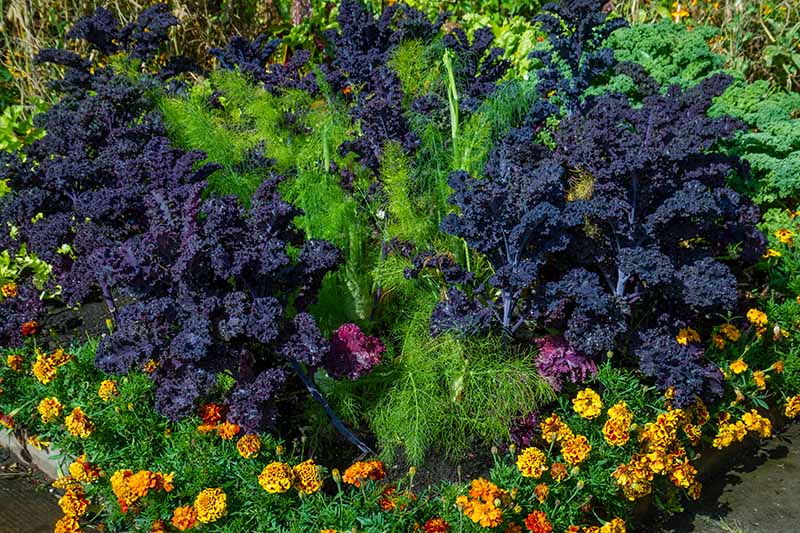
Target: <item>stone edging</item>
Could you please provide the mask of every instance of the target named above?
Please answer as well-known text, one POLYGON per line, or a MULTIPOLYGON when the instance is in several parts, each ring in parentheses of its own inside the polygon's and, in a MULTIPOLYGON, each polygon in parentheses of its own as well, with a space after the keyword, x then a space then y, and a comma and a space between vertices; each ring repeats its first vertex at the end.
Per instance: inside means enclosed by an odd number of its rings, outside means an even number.
POLYGON ((19 429, 12 431, 4 428, 0 428, 0 446, 7 449, 16 456, 19 461, 35 467, 52 480, 56 480, 60 472, 66 470, 66 463, 69 458, 56 459, 60 452, 56 449, 52 448, 41 450, 28 445, 27 440, 27 432, 19 429))

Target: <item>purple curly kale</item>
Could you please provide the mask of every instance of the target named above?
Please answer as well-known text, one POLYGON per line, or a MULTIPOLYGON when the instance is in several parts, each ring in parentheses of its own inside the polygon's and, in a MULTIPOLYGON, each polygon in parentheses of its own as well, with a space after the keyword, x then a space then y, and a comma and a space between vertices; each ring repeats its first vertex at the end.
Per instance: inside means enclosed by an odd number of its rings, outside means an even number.
POLYGON ((597 368, 593 360, 573 350, 563 337, 547 336, 534 340, 540 350, 535 363, 540 373, 548 382, 555 391, 561 391, 565 383, 580 384, 597 374, 597 368))
POLYGON ((444 46, 455 54, 454 75, 459 96, 459 108, 463 111, 470 112, 476 110, 485 98, 494 92, 500 79, 507 73, 511 63, 501 57, 505 51, 499 47, 492 47, 494 36, 491 28, 480 28, 476 30, 470 43, 465 31, 461 28, 456 28, 444 36, 443 41, 444 46))
POLYGON ((348 323, 338 328, 332 335, 329 352, 325 355, 324 365, 329 374, 338 379, 346 379, 355 380, 365 375, 381 362, 381 356, 385 351, 385 346, 378 338, 365 335, 356 324, 348 323))
POLYGON ((118 325, 98 346, 96 365, 107 372, 124 373, 139 367, 152 358, 160 364, 155 374, 158 411, 175 420, 192 413, 201 397, 210 393, 216 373, 229 372, 236 380, 231 397, 231 419, 249 432, 264 428, 274 421, 274 398, 285 378, 285 367, 289 361, 317 368, 329 350, 329 343, 305 309, 312 303, 324 275, 340 262, 339 250, 324 241, 304 241, 291 222, 300 212, 282 200, 277 188, 281 178, 275 176, 265 180, 254 194, 250 209, 243 208, 235 196, 202 200, 203 182, 164 190, 150 198, 147 205, 149 229, 128 239, 106 263, 115 290, 133 300, 119 312, 118 325))
POLYGON ((529 447, 534 444, 539 433, 539 420, 538 413, 532 412, 527 415, 519 417, 514 420, 509 430, 511 441, 520 449, 524 449, 529 447))
POLYGON ((541 14, 534 18, 548 36, 550 48, 546 50, 535 50, 530 56, 543 62, 544 68, 537 71, 538 82, 537 88, 542 96, 557 95, 559 103, 564 106, 569 114, 576 110, 585 91, 599 78, 613 68, 616 63, 612 49, 604 46, 606 40, 615 30, 628 25, 624 18, 608 18, 603 11, 605 0, 566 0, 560 4, 550 3, 543 6, 541 14))

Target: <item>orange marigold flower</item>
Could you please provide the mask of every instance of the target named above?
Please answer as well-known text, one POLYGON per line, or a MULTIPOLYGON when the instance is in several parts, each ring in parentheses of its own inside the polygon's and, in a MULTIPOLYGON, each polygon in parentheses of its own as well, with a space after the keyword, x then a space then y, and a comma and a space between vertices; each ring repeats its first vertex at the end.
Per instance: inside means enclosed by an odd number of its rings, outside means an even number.
POLYGON ((717 334, 713 334, 711 339, 713 344, 719 349, 721 349, 725 348, 726 344, 726 342, 722 335, 717 334))
POLYGON ((167 533, 167 525, 165 521, 161 519, 157 519, 152 524, 150 529, 150 533, 167 533))
POLYGON ((192 506, 181 506, 174 509, 171 521, 172 525, 180 531, 184 531, 193 528, 198 522, 197 514, 192 506))
POLYGON ((534 489, 534 494, 537 499, 540 503, 544 503, 548 496, 550 490, 547 484, 543 483, 539 483, 534 489))
POLYGON ((63 411, 63 404, 55 397, 46 397, 41 400, 37 406, 37 410, 40 415, 42 422, 46 424, 53 422, 59 419, 63 411))
POLYGON ((800 414, 800 395, 787 398, 784 413, 786 417, 792 419, 797 418, 800 414))
POLYGON ((550 475, 555 481, 559 482, 567 478, 569 474, 566 465, 562 463, 552 463, 550 470, 550 475))
POLYGON ((503 532, 504 533, 522 533, 522 528, 519 524, 511 524, 507 525, 503 532))
POLYGON ((561 448, 562 454, 566 462, 570 464, 575 465, 582 463, 588 456, 592 448, 585 436, 581 435, 578 435, 563 442, 561 448))
POLYGON ((76 516, 64 516, 57 522, 55 526, 54 533, 81 533, 82 529, 78 520, 76 516))
POLYGON ((79 485, 73 485, 68 488, 63 496, 60 498, 58 503, 65 515, 70 516, 79 517, 85 514, 90 502, 85 496, 83 488, 79 485))
POLYGON ((776 361, 771 365, 770 370, 774 370, 776 373, 780 374, 784 372, 785 366, 784 362, 779 360, 780 361, 776 361))
POLYGON ((669 474, 670 478, 675 486, 687 489, 695 482, 695 477, 697 473, 696 469, 688 460, 684 460, 671 470, 669 474))
POLYGON ((263 489, 270 493, 283 493, 289 490, 293 484, 294 478, 294 474, 290 466, 284 463, 278 462, 272 462, 266 466, 258 477, 259 483, 263 489))
POLYGON ((768 323, 768 319, 767 315, 763 312, 757 309, 752 308, 747 311, 746 316, 749 322, 757 326, 763 327, 768 323))
POLYGON ((424 533, 448 533, 451 528, 449 524, 442 518, 438 517, 429 519, 423 526, 424 533))
POLYGON ((220 424, 216 427, 217 434, 224 440, 231 440, 239 433, 241 429, 239 425, 231 423, 227 421, 220 424))
POLYGON ((218 424, 225 420, 227 409, 224 405, 213 403, 202 404, 199 410, 199 414, 204 423, 213 426, 218 424))
POLYGON ((600 396, 593 390, 589 388, 585 388, 584 390, 578 392, 577 396, 572 401, 574 411, 584 418, 589 419, 597 418, 601 414, 603 405, 600 396))
POLYGON ((550 533, 553 531, 553 527, 547 518, 546 514, 539 510, 533 510, 527 517, 524 522, 527 529, 533 533, 550 533))
POLYGON ((377 481, 385 478, 385 472, 383 463, 379 461, 359 461, 350 466, 344 473, 343 478, 344 482, 359 487, 367 480, 372 480, 377 481))
POLYGON ((735 374, 740 374, 748 369, 748 364, 741 358, 736 360, 729 364, 730 370, 735 374))
POLYGON ((17 296, 17 285, 14 283, 8 283, 4 284, 0 290, 4 298, 12 298, 17 296))
POLYGON ((38 323, 35 321, 29 321, 22 324, 21 328, 21 332, 22 336, 31 336, 37 333, 38 329, 38 323))
POLYGON ((76 407, 72 411, 65 419, 65 426, 71 435, 82 438, 87 438, 91 435, 95 428, 94 424, 88 416, 84 413, 80 407, 76 407))
POLYGON ((114 397, 119 396, 119 391, 117 385, 114 381, 110 380, 105 380, 101 382, 98 391, 98 396, 104 401, 108 402, 114 397))
POLYGON ((518 457, 516 463, 520 472, 524 477, 539 478, 543 472, 547 471, 546 460, 546 456, 542 451, 535 447, 527 447, 518 457))
POLYGON ((417 497, 414 493, 408 490, 398 491, 394 485, 388 485, 383 489, 378 501, 380 508, 385 511, 398 510, 403 510, 407 508, 410 503, 416 501, 417 497))
POLYGON ((243 458, 248 459, 256 457, 260 451, 261 447, 261 440, 259 436, 255 434, 247 434, 242 436, 237 443, 237 450, 243 458))
POLYGON ((297 490, 306 494, 311 494, 318 491, 322 486, 322 481, 320 477, 318 468, 313 459, 309 459, 293 467, 294 482, 294 486, 297 490))
POLYGON ((23 359, 22 355, 12 354, 7 356, 6 361, 8 367, 12 370, 16 372, 22 372, 23 359))

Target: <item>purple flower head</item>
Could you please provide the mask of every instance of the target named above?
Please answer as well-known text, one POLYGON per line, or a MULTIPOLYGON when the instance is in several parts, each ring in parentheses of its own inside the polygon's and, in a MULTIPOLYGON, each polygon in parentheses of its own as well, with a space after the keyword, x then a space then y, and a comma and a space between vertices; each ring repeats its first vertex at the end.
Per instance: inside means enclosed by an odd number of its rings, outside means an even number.
POLYGON ((540 351, 536 361, 539 372, 548 382, 555 391, 560 391, 566 381, 577 384, 582 383, 592 376, 596 375, 597 371, 595 363, 590 359, 574 350, 563 336, 547 336, 534 340, 540 351))
POLYGON ((510 428, 510 436, 512 441, 519 449, 523 449, 529 447, 533 444, 539 425, 538 412, 533 412, 523 416, 519 417, 514 420, 510 428))
POLYGON ((338 379, 348 379, 355 380, 367 374, 375 366, 381 362, 381 354, 385 352, 385 346, 377 337, 365 335, 357 325, 352 323, 347 323, 338 328, 332 335, 330 350, 324 360, 325 367, 329 374, 338 379))

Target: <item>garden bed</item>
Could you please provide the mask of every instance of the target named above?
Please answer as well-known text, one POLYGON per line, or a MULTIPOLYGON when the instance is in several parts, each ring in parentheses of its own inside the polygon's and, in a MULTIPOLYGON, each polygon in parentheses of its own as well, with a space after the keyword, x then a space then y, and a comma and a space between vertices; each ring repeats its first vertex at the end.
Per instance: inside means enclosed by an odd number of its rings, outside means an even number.
POLYGON ((730 457, 772 436, 783 422, 800 416, 800 209, 800 95, 751 81, 714 52, 715 30, 687 22, 678 2, 672 23, 631 25, 594 0, 569 0, 544 6, 531 21, 515 21, 518 41, 472 17, 434 16, 400 3, 375 14, 357 0, 343 0, 330 14, 331 26, 307 41, 235 36, 198 64, 169 52, 179 20, 166 4, 151 5, 127 25, 103 8, 77 21, 65 36, 78 50, 43 49, 37 61, 57 66, 57 99, 34 119, 38 129, 1 156, 0 233, 0 347, 0 420, 51 468, 45 448, 59 449, 65 465, 53 484, 62 492, 56 533, 75 533, 87 527, 121 531, 452 532, 617 533, 639 528, 659 510, 672 515, 703 495, 703 483, 730 457))

